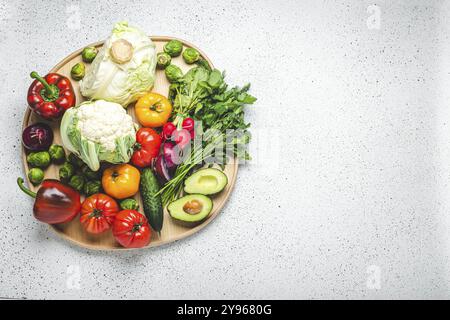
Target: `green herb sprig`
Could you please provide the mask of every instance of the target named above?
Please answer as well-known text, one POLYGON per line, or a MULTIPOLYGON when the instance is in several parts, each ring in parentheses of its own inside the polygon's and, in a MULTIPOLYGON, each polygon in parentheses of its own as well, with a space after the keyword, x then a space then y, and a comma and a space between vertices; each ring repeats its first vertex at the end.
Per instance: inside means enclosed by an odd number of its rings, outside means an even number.
MULTIPOLYGON (((250 134, 247 129, 251 126, 244 121, 245 105, 253 104, 257 99, 249 94, 250 83, 241 88, 235 87, 229 89, 224 79, 226 74, 215 69, 211 69, 200 59, 197 66, 188 71, 180 80, 170 86, 169 91, 169 98, 172 102, 175 114, 174 123, 180 127, 183 119, 190 116, 197 122, 202 121, 203 142, 193 145, 190 156, 185 159, 177 168, 173 178, 165 184, 159 192, 164 206, 178 197, 182 190, 184 181, 192 170, 210 157, 214 150, 222 147, 227 150, 231 150, 235 157, 242 159, 249 159, 250 157, 245 147, 250 142, 250 134), (233 131, 239 130, 240 135, 236 137, 233 131)), ((196 135, 202 134, 196 131, 196 135)))

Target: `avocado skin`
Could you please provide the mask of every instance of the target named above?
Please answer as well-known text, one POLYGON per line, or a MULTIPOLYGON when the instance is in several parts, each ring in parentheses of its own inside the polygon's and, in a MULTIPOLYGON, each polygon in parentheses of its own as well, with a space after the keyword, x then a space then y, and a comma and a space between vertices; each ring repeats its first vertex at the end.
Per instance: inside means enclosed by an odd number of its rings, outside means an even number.
POLYGON ((193 194, 211 195, 216 194, 220 192, 225 188, 228 183, 228 178, 223 171, 215 168, 205 168, 197 171, 185 180, 184 186, 184 190, 186 193, 193 194), (217 186, 211 189, 210 187, 202 185, 199 181, 200 178, 206 176, 213 176, 218 180, 217 186))
POLYGON ((172 202, 168 205, 168 211, 171 217, 177 221, 182 223, 187 226, 192 226, 197 224, 202 221, 208 217, 213 208, 213 203, 211 199, 206 196, 199 194, 190 194, 192 195, 187 195, 172 202), (195 215, 191 215, 183 211, 183 205, 192 200, 196 200, 202 203, 203 207, 201 212, 195 215))
POLYGON ((140 185, 141 195, 143 203, 144 212, 151 226, 156 232, 160 232, 162 228, 163 222, 163 209, 160 195, 154 196, 160 189, 159 184, 156 178, 150 168, 147 168, 142 171, 140 185))

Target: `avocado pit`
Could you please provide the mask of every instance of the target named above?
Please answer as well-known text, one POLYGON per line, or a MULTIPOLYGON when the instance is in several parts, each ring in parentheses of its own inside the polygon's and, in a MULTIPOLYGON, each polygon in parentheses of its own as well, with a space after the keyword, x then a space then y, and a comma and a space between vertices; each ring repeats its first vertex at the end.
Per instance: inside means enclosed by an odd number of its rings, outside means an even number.
POLYGON ((203 206, 201 202, 197 200, 194 199, 185 203, 185 204, 183 207, 183 211, 187 213, 187 214, 194 215, 200 213, 203 208, 203 206))
POLYGON ((199 194, 189 194, 191 195, 186 195, 170 203, 167 208, 169 213, 171 217, 177 221, 190 224, 191 223, 197 223, 204 220, 211 212, 213 207, 213 203, 211 199, 206 196, 199 194))

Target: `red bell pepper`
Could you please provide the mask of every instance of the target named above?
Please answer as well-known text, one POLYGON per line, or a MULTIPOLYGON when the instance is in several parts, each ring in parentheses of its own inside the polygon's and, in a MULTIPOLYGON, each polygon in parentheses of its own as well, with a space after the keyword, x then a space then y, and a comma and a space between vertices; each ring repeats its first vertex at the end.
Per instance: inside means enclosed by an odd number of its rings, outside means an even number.
POLYGON ((30 107, 36 114, 47 120, 51 120, 60 118, 66 110, 76 105, 76 97, 70 80, 65 76, 55 73, 49 73, 43 78, 35 72, 31 72, 30 76, 35 79, 29 87, 27 100, 30 107))
POLYGON ((153 159, 157 157, 159 153, 161 144, 161 138, 159 134, 154 130, 150 128, 140 128, 136 134, 136 143, 134 147, 135 150, 132 156, 131 160, 134 165, 142 168, 150 166, 152 163, 153 159))
POLYGON ((47 179, 43 181, 37 193, 35 193, 23 186, 24 180, 19 177, 17 182, 21 190, 30 196, 36 199, 34 204, 33 211, 35 218, 40 221, 50 224, 56 224, 70 221, 80 212, 81 208, 80 195, 76 190, 69 186, 62 184, 60 181, 52 179, 47 179))

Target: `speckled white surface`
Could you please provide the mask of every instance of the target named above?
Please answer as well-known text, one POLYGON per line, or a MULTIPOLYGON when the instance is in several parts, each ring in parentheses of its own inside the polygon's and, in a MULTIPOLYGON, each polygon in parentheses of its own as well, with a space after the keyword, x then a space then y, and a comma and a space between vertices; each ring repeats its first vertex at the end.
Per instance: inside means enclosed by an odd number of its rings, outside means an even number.
MULTIPOLYGON (((0 132, 0 174, 2 178, 0 197, 0 296, 35 298, 353 298, 450 298, 450 44, 449 33, 450 3, 442 1, 179 1, 10 1, 0 0, 0 99, 2 106, 0 132), (248 112, 248 118, 260 138, 266 131, 281 136, 279 162, 251 164, 241 168, 234 193, 217 220, 200 233, 186 240, 154 249, 135 252, 95 252, 79 248, 62 241, 31 217, 32 202, 15 187, 16 176, 23 175, 20 159, 20 131, 31 69, 44 73, 72 51, 107 36, 114 22, 124 19, 140 26, 149 34, 177 36, 194 43, 205 51, 218 68, 227 70, 227 80, 233 84, 253 83, 252 93, 260 99, 248 112), (367 8, 374 3, 380 10, 379 30, 367 21, 374 11, 367 8), (82 21, 77 29, 77 9, 82 21)), ((262 152, 265 144, 258 138, 252 146, 262 152)))

